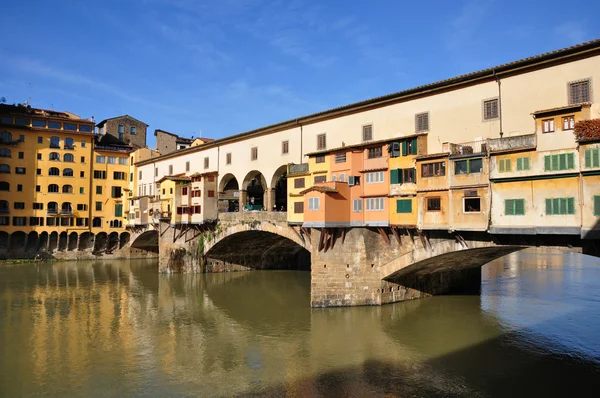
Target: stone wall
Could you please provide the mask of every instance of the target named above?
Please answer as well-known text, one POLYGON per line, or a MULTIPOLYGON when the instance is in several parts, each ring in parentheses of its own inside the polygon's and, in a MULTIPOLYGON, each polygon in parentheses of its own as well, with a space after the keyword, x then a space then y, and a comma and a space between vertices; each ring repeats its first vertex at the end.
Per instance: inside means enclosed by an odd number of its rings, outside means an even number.
POLYGON ((158 130, 154 133, 156 137, 156 149, 161 155, 165 155, 173 152, 177 150, 177 144, 176 142, 178 137, 176 135, 158 130))

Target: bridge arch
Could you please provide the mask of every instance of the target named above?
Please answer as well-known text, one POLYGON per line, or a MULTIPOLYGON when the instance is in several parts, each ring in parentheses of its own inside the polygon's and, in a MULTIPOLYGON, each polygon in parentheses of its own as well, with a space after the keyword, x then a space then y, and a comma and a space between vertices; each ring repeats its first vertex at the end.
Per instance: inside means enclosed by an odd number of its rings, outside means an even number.
POLYGON ((130 247, 133 248, 149 251, 156 253, 160 252, 159 251, 159 235, 157 230, 153 229, 148 229, 136 237, 135 236, 131 239, 131 243, 130 247))

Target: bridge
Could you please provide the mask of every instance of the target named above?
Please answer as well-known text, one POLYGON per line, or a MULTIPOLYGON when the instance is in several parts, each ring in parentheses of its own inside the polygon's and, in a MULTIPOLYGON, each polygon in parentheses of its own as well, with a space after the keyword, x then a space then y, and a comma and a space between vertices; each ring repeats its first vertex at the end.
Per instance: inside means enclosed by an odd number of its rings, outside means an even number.
POLYGON ((494 235, 487 232, 470 232, 422 231, 393 228, 304 228, 287 224, 285 212, 252 211, 244 212, 220 213, 218 222, 200 225, 172 225, 162 221, 158 226, 141 229, 132 234, 132 248, 159 251, 159 272, 164 273, 190 273, 244 271, 255 269, 288 269, 311 270, 311 307, 377 305, 443 294, 479 294, 481 279, 481 266, 495 259, 530 246, 543 246, 598 255, 600 251, 594 241, 586 241, 574 236, 518 236, 494 235))

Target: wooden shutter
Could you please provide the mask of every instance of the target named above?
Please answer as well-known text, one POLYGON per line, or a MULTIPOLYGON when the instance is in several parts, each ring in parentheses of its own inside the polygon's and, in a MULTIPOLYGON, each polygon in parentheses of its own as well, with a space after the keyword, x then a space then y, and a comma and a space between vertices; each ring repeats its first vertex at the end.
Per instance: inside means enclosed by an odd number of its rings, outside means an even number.
POLYGON ((530 160, 529 157, 524 157, 526 158, 522 158, 522 169, 524 170, 528 170, 530 169, 529 160, 530 160))
POLYGON ((506 199, 505 202, 505 215, 512 215, 514 214, 513 209, 513 200, 509 199, 506 199))
POLYGON ((550 155, 546 155, 545 157, 544 155, 544 170, 547 171, 551 171, 552 169, 552 159, 550 155))
POLYGON ((305 186, 305 178, 298 178, 294 179, 294 188, 304 188, 305 186))
POLYGON ((552 199, 548 198, 546 200, 546 214, 548 215, 552 215, 552 199))
POLYGON ((600 216, 600 196, 594 196, 594 215, 596 216, 600 216))
POLYGON ((586 168, 588 168, 592 167, 592 151, 591 149, 587 149, 584 153, 584 163, 586 168))
POLYGON ((415 138, 414 137, 411 141, 411 148, 410 154, 415 155, 417 154, 417 139, 415 138))
POLYGON ((505 172, 505 166, 504 161, 505 160, 502 159, 498 160, 499 170, 499 172, 505 172))
POLYGON ((396 201, 397 213, 412 213, 412 200, 410 199, 401 199, 396 201))
POLYGON ((390 183, 393 184, 398 184, 400 183, 399 176, 399 169, 394 169, 390 170, 390 183))
POLYGON ((294 205, 294 213, 303 213, 304 211, 304 202, 295 202, 294 205))
POLYGON ((402 156, 407 156, 408 154, 408 148, 407 141, 403 141, 402 144, 402 156))
POLYGON ((566 210, 565 214, 575 214, 574 199, 573 197, 569 198, 566 198, 566 210))
POLYGON ((573 169, 575 168, 574 161, 574 153, 569 153, 567 154, 566 155, 566 169, 573 169))
POLYGON ((505 171, 509 172, 512 171, 511 159, 505 159, 505 171))
POLYGON ((592 150, 592 158, 591 167, 599 167, 600 165, 600 148, 598 148, 592 150))
POLYGON ((367 141, 372 140, 372 125, 365 125, 367 126, 363 126, 363 141, 367 141))
POLYGON ((523 199, 517 199, 515 200, 514 213, 516 215, 525 215, 525 200, 523 199))

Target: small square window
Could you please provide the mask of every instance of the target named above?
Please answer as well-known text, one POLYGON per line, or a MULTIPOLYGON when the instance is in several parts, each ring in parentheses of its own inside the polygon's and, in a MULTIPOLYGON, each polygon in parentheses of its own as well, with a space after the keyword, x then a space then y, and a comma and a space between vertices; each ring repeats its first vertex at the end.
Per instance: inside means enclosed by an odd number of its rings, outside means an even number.
POLYGON ((545 133, 550 133, 555 131, 554 123, 554 119, 544 119, 546 120, 542 120, 542 132, 545 133))
POLYGON ((373 132, 372 125, 366 125, 362 127, 364 128, 363 129, 362 133, 363 137, 363 141, 369 141, 373 140, 373 132))
POLYGON ((441 211, 441 198, 439 197, 433 197, 425 199, 427 200, 427 211, 441 211))
POLYGON ((288 142, 287 140, 282 142, 282 154, 288 154, 289 152, 289 140, 288 142))
POLYGON ((17 190, 18 192, 22 192, 23 191, 23 187, 22 184, 18 184, 17 186, 17 190))
POLYGON ((40 185, 36 185, 36 192, 40 192, 41 190, 41 186, 40 185))
POLYGON ((19 152, 18 154, 18 158, 20 159, 24 159, 24 152, 19 152))
POLYGON ((485 100, 483 102, 483 119, 486 120, 490 120, 497 119, 499 115, 499 109, 498 100, 496 97, 495 99, 485 100))
POLYGON ((37 142, 38 144, 42 144, 43 142, 43 137, 38 137, 37 142))
POLYGON ((42 155, 43 154, 39 153, 37 155, 37 160, 42 160, 42 155))
POLYGON ((464 209, 463 209, 465 213, 476 213, 481 212, 481 199, 478 197, 473 197, 469 198, 465 198, 463 199, 464 209))
POLYGON ((578 104, 582 103, 591 102, 590 79, 584 79, 579 81, 569 82, 568 85, 568 96, 569 104, 578 104))

